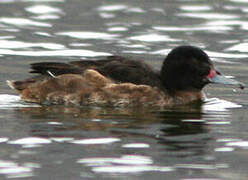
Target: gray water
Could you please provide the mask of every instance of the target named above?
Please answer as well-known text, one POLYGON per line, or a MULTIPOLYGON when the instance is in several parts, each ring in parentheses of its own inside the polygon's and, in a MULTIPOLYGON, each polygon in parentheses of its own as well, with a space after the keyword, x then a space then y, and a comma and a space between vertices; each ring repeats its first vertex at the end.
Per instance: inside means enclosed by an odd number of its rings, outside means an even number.
POLYGON ((209 101, 200 107, 193 107, 189 106, 166 109, 135 109, 119 108, 40 106, 22 102, 14 91, 10 90, 4 82, 8 79, 21 79, 29 77, 28 70, 30 63, 45 61, 57 61, 66 62, 88 58, 93 59, 112 54, 136 57, 142 59, 156 68, 160 68, 162 61, 170 49, 180 45, 191 44, 202 48, 207 52, 221 72, 247 84, 248 44, 248 2, 244 0, 213 0, 209 1, 195 0, 128 0, 122 1, 106 0, 0 0, 0 122, 1 126, 0 135, 0 179, 36 179, 45 180, 112 179, 148 180, 152 179, 193 180, 205 179, 210 180, 248 180, 248 121, 247 117, 248 101, 248 95, 247 91, 219 85, 211 85, 204 89, 209 101))

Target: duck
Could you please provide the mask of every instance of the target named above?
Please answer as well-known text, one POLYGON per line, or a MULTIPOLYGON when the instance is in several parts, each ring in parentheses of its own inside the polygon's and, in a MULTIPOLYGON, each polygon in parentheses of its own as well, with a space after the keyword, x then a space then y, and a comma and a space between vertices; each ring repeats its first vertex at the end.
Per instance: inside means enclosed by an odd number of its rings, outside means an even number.
POLYGON ((41 62, 30 64, 30 73, 37 75, 24 80, 6 80, 9 87, 15 90, 19 93, 22 100, 26 102, 50 105, 64 105, 87 106, 91 105, 98 106, 111 106, 115 107, 124 106, 156 106, 165 107, 179 105, 184 105, 204 101, 205 96, 203 90, 205 86, 211 83, 215 83, 229 85, 233 85, 242 89, 246 86, 238 81, 226 77, 219 72, 215 67, 209 56, 201 49, 197 47, 188 45, 185 45, 176 47, 169 52, 162 64, 161 70, 158 70, 140 60, 119 56, 110 56, 97 60, 88 60, 72 61, 67 63, 57 62, 41 62))

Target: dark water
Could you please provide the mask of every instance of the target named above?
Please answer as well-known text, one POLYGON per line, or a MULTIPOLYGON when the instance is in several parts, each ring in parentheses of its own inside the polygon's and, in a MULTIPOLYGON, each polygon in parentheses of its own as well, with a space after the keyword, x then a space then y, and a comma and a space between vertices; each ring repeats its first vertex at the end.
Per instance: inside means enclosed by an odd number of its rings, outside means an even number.
POLYGON ((56 106, 41 107, 31 104, 24 104, 5 84, 6 79, 20 79, 28 77, 28 64, 41 61, 60 61, 64 62, 87 58, 96 58, 111 54, 117 54, 142 58, 155 67, 159 68, 164 57, 171 48, 184 44, 196 45, 204 49, 223 73, 234 77, 238 80, 248 84, 247 76, 248 38, 247 34, 248 26, 248 2, 244 0, 214 0, 210 1, 192 0, 129 0, 123 1, 103 0, 0 0, 0 103, 0 179, 47 179, 66 180, 89 179, 143 179, 218 180, 248 180, 248 126, 247 122, 248 96, 247 90, 241 90, 223 86, 213 85, 205 89, 210 101, 201 107, 183 107, 171 109, 136 109, 85 107, 79 108, 56 106))

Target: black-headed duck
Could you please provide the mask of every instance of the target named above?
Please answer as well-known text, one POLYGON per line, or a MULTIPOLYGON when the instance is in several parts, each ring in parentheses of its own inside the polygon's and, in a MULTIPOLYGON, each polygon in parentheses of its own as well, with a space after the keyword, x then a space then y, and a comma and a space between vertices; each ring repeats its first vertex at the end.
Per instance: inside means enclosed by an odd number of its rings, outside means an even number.
POLYGON ((130 59, 118 56, 109 56, 102 60, 85 60, 66 63, 47 62, 31 64, 31 73, 37 73, 41 75, 21 81, 7 81, 8 85, 19 92, 23 101, 44 104, 86 105, 109 106, 169 106, 185 104, 202 100, 204 96, 202 90, 204 86, 210 83, 219 83, 231 85, 236 85, 243 89, 243 84, 237 81, 227 78, 214 68, 213 64, 207 54, 199 48, 191 46, 181 46, 175 48, 168 54, 163 63, 161 70, 157 71, 144 62, 130 59))

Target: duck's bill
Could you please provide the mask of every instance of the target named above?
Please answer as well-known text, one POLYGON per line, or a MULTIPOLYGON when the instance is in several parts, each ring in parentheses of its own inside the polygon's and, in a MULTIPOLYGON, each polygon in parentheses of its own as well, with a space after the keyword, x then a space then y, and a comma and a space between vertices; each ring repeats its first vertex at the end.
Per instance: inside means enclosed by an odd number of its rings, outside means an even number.
POLYGON ((211 83, 215 83, 228 85, 232 85, 237 86, 242 89, 246 88, 245 87, 245 84, 242 83, 233 79, 227 78, 225 76, 218 74, 214 74, 214 76, 210 77, 208 77, 209 82, 211 83))

